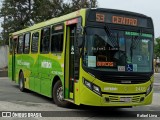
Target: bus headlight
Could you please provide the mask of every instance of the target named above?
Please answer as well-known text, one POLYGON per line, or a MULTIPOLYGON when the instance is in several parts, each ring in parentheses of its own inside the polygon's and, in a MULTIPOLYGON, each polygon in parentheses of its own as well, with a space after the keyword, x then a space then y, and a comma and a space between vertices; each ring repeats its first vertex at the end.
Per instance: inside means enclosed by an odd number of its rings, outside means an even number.
POLYGON ((151 92, 153 87, 153 83, 147 88, 146 92, 146 96, 151 92))
POLYGON ((90 82, 84 79, 84 82, 85 86, 86 86, 90 89, 92 89, 92 86, 90 82))
POLYGON ((90 82, 84 78, 83 77, 83 82, 86 87, 87 87, 95 93, 101 96, 101 91, 100 87, 90 82))
POLYGON ((93 85, 93 91, 100 95, 101 95, 101 92, 100 87, 99 87, 95 85, 93 85))

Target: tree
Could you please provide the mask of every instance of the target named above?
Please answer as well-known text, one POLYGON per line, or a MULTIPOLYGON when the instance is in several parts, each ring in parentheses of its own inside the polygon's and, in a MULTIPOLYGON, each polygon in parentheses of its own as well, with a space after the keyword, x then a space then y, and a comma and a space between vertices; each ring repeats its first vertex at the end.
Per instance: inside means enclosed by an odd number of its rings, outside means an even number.
MULTIPOLYGON (((40 22, 45 21, 49 19, 63 15, 77 10, 81 8, 87 8, 91 5, 90 0, 69 0, 66 2, 65 3, 66 0, 4 0, 1 10, 0 15, 0 17, 4 17, 4 21, 2 25, 3 30, 2 34, 3 40, 6 40, 8 44, 9 34, 10 33, 11 33, 28 27, 32 25, 40 22)), ((97 7, 97 0, 91 0, 93 1, 92 4, 93 7, 97 7)))
MULTIPOLYGON (((3 40, 8 41, 9 37, 9 33, 11 33, 19 30, 22 29, 26 28, 26 27, 31 25, 30 17, 31 11, 31 0, 4 0, 1 10, 0 17, 3 17, 4 19, 4 21, 1 26, 2 26, 3 30, 2 34, 3 40)), ((6 43, 8 43, 7 41, 6 43)))
MULTIPOLYGON (((69 0, 66 2, 65 2, 66 0, 34 0, 33 4, 33 8, 32 17, 34 22, 36 23, 44 21, 52 18, 61 16, 75 11, 82 8, 89 8, 91 3, 90 4, 90 0, 69 0)), ((93 7, 97 7, 97 0, 91 0, 93 1, 92 5, 93 7)))
POLYGON ((53 17, 52 5, 50 1, 51 0, 34 0, 33 4, 32 15, 31 13, 32 19, 34 22, 34 23, 38 23, 49 19, 53 17))
POLYGON ((155 56, 153 57, 157 58, 155 57, 160 57, 160 38, 156 38, 155 40, 156 42, 154 46, 154 52, 155 56))

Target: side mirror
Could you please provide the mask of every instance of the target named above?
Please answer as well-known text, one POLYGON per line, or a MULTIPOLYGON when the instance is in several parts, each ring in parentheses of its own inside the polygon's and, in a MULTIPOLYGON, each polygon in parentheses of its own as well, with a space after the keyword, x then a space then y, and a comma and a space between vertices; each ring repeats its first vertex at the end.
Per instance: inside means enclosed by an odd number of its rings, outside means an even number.
POLYGON ((82 48, 84 37, 83 36, 83 32, 84 30, 82 26, 80 26, 82 25, 78 26, 76 32, 77 32, 77 36, 78 46, 80 48, 82 48))
POLYGON ((82 48, 84 38, 83 35, 79 35, 77 39, 78 41, 78 47, 81 48, 82 48))

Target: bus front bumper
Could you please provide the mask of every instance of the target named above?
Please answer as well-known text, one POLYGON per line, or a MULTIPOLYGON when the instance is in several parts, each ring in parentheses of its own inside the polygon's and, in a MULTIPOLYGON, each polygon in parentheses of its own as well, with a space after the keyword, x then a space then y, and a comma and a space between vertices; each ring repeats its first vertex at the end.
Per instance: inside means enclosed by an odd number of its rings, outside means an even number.
POLYGON ((137 94, 131 95, 122 95, 124 94, 119 95, 107 94, 102 94, 101 96, 95 93, 86 87, 85 86, 82 92, 81 91, 80 104, 81 104, 93 106, 113 106, 122 107, 122 106, 124 107, 135 106, 148 105, 152 103, 153 89, 147 96, 144 94, 139 94, 135 95, 137 94))

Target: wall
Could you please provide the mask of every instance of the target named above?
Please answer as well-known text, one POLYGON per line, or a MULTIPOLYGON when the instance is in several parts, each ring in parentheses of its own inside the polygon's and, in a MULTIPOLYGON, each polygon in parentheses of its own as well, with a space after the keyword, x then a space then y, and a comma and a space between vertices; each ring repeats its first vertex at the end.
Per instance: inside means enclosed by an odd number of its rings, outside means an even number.
POLYGON ((8 66, 8 50, 9 50, 7 45, 3 46, 0 46, 0 68, 3 68, 8 66))

